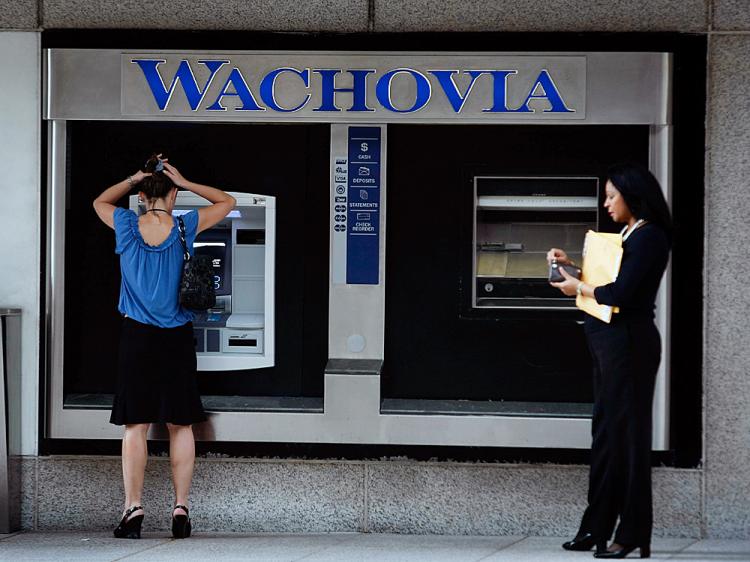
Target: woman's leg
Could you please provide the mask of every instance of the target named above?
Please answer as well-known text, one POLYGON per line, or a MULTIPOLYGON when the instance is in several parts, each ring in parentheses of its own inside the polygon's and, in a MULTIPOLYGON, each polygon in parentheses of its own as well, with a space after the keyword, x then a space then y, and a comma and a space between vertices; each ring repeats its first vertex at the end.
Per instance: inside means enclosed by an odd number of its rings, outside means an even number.
MULTIPOLYGON (((176 504, 188 505, 188 499, 194 467, 195 453, 194 437, 191 425, 181 425, 167 424, 170 436, 170 458, 173 482, 176 500, 176 504)), ((174 511, 174 515, 185 515, 184 510, 179 509, 174 511)))
POLYGON ((593 334, 588 338, 593 364, 593 377, 594 405, 592 421, 592 442, 589 479, 588 504, 583 516, 579 530, 579 536, 589 532, 600 541, 608 541, 614 529, 617 517, 617 510, 615 489, 617 480, 618 460, 617 449, 612 447, 611 439, 612 411, 611 403, 612 379, 608 371, 611 367, 611 352, 609 344, 610 336, 606 332, 593 334))
POLYGON ((589 489, 589 504, 580 529, 585 529, 600 539, 610 539, 619 515, 622 511, 628 458, 625 444, 629 423, 633 415, 634 393, 632 374, 634 370, 633 348, 629 326, 624 322, 616 322, 604 329, 586 333, 595 366, 595 399, 591 467, 589 489))
MULTIPOLYGON (((145 471, 147 460, 147 436, 150 424, 131 424, 126 426, 122 442, 122 465, 125 494, 125 509, 137 505, 141 505, 145 471)), ((131 517, 143 514, 142 509, 132 513, 131 517)))
POLYGON ((658 332, 652 322, 631 326, 631 338, 633 342, 633 364, 630 376, 632 387, 632 401, 629 405, 630 414, 627 419, 626 429, 623 436, 623 448, 624 464, 627 468, 623 482, 620 522, 615 538, 616 543, 622 545, 650 545, 652 522, 651 454, 652 436, 652 410, 655 379, 660 361, 661 341, 658 332))

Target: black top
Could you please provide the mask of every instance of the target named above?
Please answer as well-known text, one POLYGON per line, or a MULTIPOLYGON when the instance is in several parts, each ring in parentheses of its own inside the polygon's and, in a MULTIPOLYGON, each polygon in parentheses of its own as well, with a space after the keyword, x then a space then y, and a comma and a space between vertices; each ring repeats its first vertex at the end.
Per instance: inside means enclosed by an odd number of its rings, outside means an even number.
POLYGON ((657 225, 646 223, 635 230, 623 243, 623 255, 620 271, 615 282, 596 288, 594 292, 596 301, 600 304, 620 307, 620 312, 613 315, 613 320, 642 319, 653 319, 656 295, 669 258, 670 243, 666 233, 657 225))

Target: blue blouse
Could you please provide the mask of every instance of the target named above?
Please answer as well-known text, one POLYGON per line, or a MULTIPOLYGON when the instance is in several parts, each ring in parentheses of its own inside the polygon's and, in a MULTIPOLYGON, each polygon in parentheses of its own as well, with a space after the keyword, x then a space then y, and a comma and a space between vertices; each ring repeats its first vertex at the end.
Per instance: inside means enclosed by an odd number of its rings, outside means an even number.
MULTIPOLYGON (((183 325, 193 320, 193 313, 179 305, 179 287, 184 258, 177 220, 167 238, 158 246, 150 246, 143 239, 138 228, 138 217, 133 211, 118 207, 114 213, 114 225, 116 240, 116 253, 120 255, 121 285, 119 304, 118 308, 121 313, 138 322, 164 328, 171 328, 183 325)), ((191 255, 198 225, 198 212, 194 210, 183 215, 186 233, 186 241, 191 255)))

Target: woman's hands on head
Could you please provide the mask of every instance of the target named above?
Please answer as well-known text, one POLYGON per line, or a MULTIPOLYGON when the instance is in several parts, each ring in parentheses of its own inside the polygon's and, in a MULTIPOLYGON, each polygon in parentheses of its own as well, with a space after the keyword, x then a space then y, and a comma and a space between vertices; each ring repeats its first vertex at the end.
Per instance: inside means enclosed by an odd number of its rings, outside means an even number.
POLYGON ((132 185, 135 185, 141 182, 143 179, 152 175, 151 173, 145 172, 138 170, 136 173, 130 176, 130 180, 132 185))
POLYGON ((172 180, 176 187, 185 188, 188 182, 177 169, 172 165, 168 163, 168 159, 162 160, 164 167, 163 173, 172 180))
MULTIPOLYGON (((174 166, 169 163, 167 158, 162 159, 159 153, 158 158, 163 167, 162 171, 173 183, 175 187, 185 189, 209 201, 211 205, 201 207, 198 211, 199 218, 197 232, 201 232, 214 226, 226 217, 236 204, 234 197, 216 188, 200 184, 187 180, 174 166)), ((175 189, 173 197, 178 195, 175 189)))

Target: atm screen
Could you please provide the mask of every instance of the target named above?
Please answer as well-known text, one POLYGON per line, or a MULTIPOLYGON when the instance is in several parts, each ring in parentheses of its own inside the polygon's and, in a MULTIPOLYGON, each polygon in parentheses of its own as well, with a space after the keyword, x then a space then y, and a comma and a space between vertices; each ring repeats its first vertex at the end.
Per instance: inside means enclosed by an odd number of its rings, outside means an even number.
POLYGON ((226 259, 226 244, 221 242, 195 242, 194 247, 195 255, 209 256, 212 260, 214 271, 214 286, 217 295, 223 294, 226 277, 225 271, 226 259))
POLYGON ((231 243, 230 245, 231 231, 212 230, 200 234, 194 243, 194 251, 195 255, 201 255, 210 257, 212 261, 214 274, 214 286, 217 296, 231 295, 231 243))

